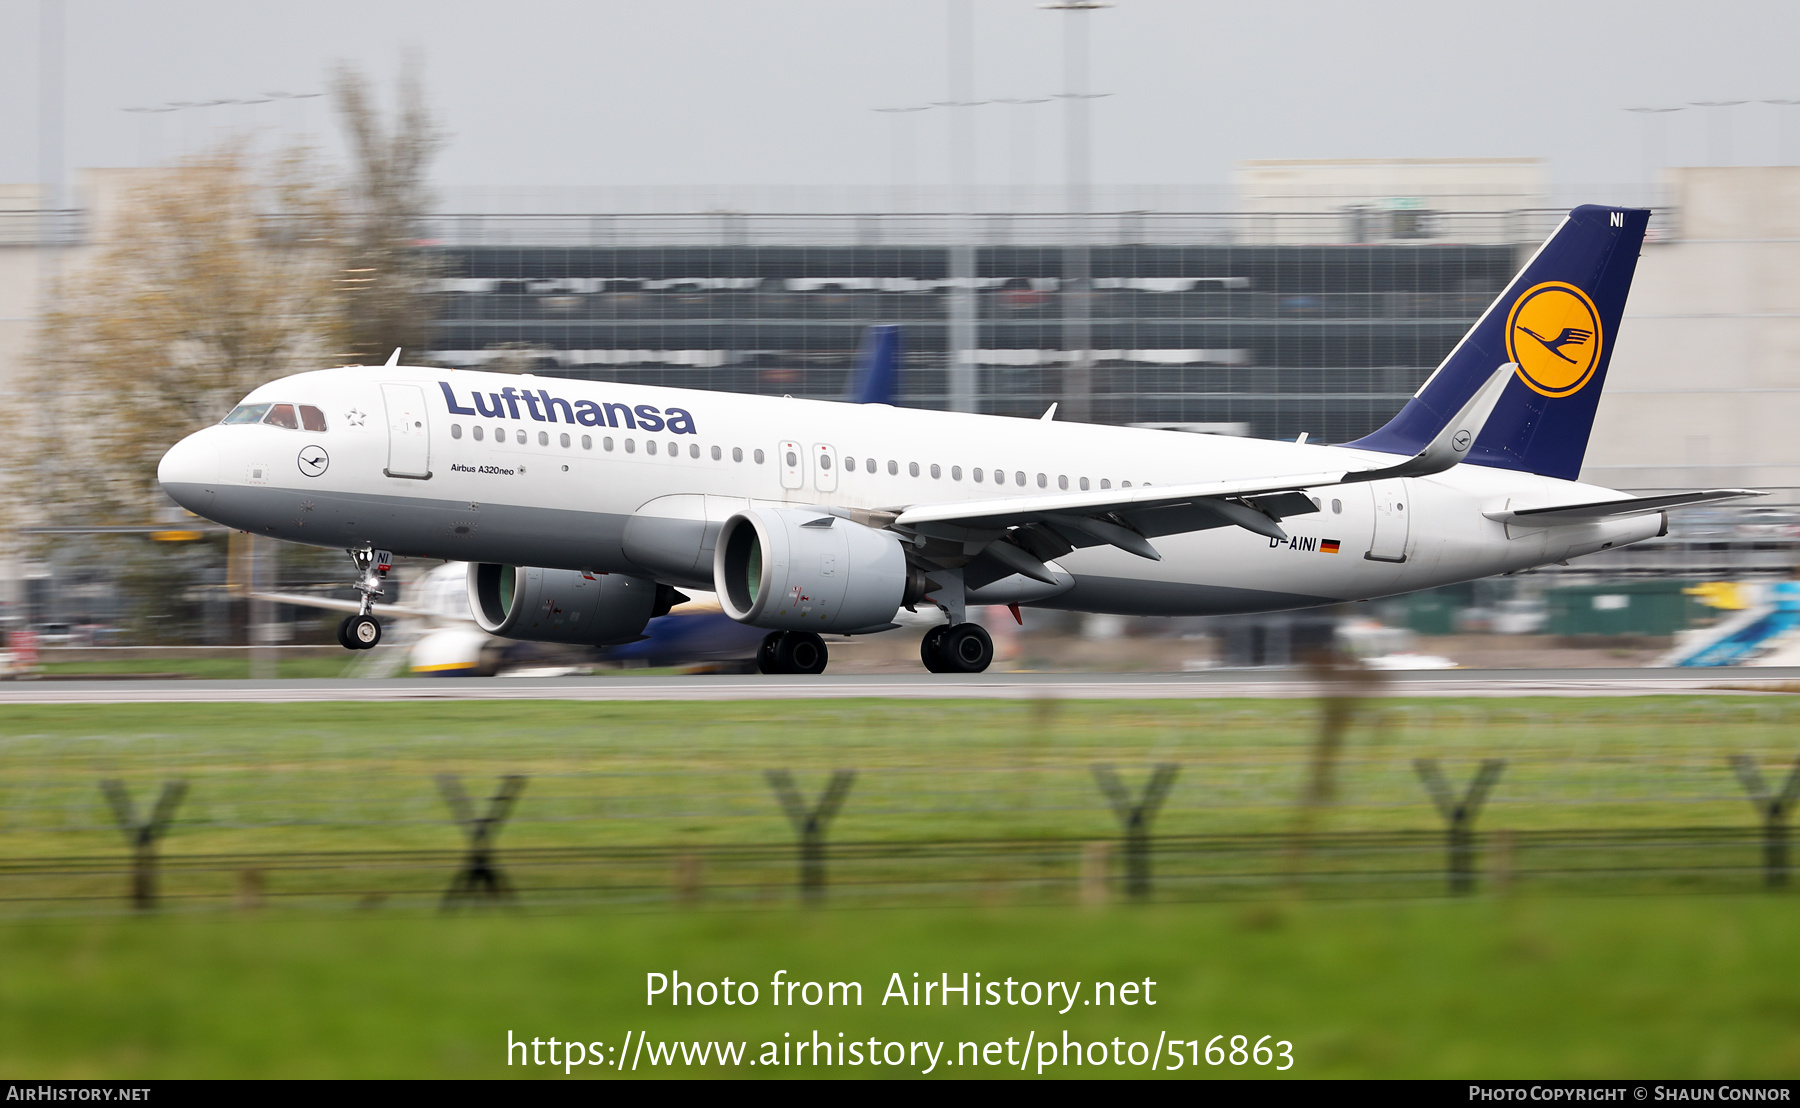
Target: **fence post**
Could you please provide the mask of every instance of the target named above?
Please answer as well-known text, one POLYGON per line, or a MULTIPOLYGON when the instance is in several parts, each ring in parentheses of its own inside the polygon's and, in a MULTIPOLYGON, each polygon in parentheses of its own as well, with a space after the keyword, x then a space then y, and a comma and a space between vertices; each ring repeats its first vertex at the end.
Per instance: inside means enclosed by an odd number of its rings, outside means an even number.
POLYGON ((468 849, 461 867, 443 897, 441 909, 447 912, 463 901, 483 897, 490 900, 513 900, 516 894, 504 874, 493 862, 493 842, 525 786, 526 777, 522 775, 504 775, 497 793, 489 799, 486 816, 478 817, 457 776, 449 773, 436 775, 436 781, 456 823, 464 827, 468 840, 468 849))
POLYGON ((1786 818, 1800 792, 1800 759, 1796 760, 1779 795, 1768 790, 1753 759, 1748 755, 1740 753, 1732 756, 1731 763, 1741 783, 1764 821, 1764 857, 1765 885, 1772 889, 1786 886, 1788 875, 1788 859, 1786 818))
POLYGON ((1414 760, 1415 769, 1448 825, 1448 871, 1449 889, 1454 894, 1467 894, 1473 890, 1475 881, 1473 822, 1487 795, 1500 776, 1505 764, 1503 759, 1484 759, 1461 802, 1456 801, 1435 759, 1419 758, 1414 760))
POLYGON ((133 868, 131 885, 133 906, 141 911, 156 907, 155 862, 155 844, 165 833, 187 789, 187 783, 182 780, 166 781, 154 809, 143 823, 137 821, 130 798, 122 782, 114 778, 101 781, 101 789, 112 809, 116 821, 133 847, 133 868))
POLYGON ((822 899, 826 883, 824 837, 826 828, 841 808, 855 778, 855 770, 843 769, 834 771, 817 804, 809 812, 790 772, 784 769, 765 771, 765 777, 794 828, 799 834, 799 872, 802 897, 808 904, 816 904, 822 899))
POLYGON ((1175 763, 1162 763, 1155 766, 1141 798, 1134 803, 1113 768, 1106 764, 1095 764, 1092 769, 1098 785, 1107 798, 1123 827, 1127 894, 1136 899, 1148 898, 1151 888, 1149 845, 1150 826, 1173 784, 1179 768, 1175 763))

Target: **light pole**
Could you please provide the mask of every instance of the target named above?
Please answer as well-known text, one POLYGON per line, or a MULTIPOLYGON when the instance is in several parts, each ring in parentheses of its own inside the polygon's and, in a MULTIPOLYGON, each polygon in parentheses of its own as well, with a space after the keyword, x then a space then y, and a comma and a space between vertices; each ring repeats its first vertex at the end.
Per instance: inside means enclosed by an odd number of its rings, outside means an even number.
POLYGON ((1112 5, 1104 0, 1055 0, 1038 6, 1064 13, 1065 87, 1060 97, 1065 100, 1065 140, 1068 218, 1071 222, 1069 240, 1065 246, 1061 297, 1064 315, 1065 367, 1062 394, 1062 409, 1067 419, 1081 423, 1092 420, 1091 265, 1088 218, 1091 199, 1087 77, 1088 71, 1086 14, 1112 5))
POLYGON ((949 274, 952 284, 948 334, 948 405, 951 411, 975 412, 978 339, 972 182, 973 178, 973 79, 972 0, 949 0, 947 11, 948 100, 941 105, 955 109, 950 116, 950 157, 956 220, 949 252, 949 274))

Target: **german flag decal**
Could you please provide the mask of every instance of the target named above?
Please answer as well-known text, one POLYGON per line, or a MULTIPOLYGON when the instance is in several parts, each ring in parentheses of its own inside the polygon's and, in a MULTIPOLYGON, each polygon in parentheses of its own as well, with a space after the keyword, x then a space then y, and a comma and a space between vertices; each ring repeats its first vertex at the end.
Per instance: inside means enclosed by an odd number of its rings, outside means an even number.
POLYGON ((1321 541, 1320 549, 1322 553, 1333 554, 1339 553, 1340 549, 1340 541, 1335 539, 1325 539, 1321 541))

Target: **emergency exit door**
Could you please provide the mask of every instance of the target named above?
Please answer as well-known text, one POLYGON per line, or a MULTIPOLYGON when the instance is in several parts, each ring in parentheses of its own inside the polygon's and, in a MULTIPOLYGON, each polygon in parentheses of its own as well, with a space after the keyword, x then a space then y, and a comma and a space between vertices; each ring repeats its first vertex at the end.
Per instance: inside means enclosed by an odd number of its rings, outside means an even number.
POLYGON ((1404 563, 1409 536, 1410 496, 1410 481, 1403 479, 1370 482, 1369 487, 1373 500, 1374 518, 1370 547, 1365 557, 1370 560, 1404 563))
POLYGON ((420 479, 428 479, 432 476, 429 461, 429 422, 423 389, 419 386, 407 384, 382 384, 382 390, 389 436, 388 464, 384 471, 387 476, 420 479))

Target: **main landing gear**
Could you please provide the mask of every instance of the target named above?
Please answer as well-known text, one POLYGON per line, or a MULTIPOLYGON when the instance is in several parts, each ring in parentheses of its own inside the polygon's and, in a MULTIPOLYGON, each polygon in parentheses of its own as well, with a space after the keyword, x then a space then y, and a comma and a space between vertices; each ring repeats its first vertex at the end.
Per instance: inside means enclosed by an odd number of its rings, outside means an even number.
POLYGON ((763 674, 818 674, 824 672, 828 661, 828 650, 822 638, 816 633, 800 631, 776 631, 766 636, 758 650, 757 668, 763 674))
POLYGON ((921 643, 921 658, 926 668, 932 673, 980 673, 988 668, 994 658, 994 648, 991 638, 984 628, 975 623, 965 623, 936 626, 926 633, 921 643))
POLYGON ((347 550, 357 568, 359 575, 353 587, 361 594, 360 612, 344 619, 338 626, 337 633, 338 640, 346 649, 357 650, 371 649, 378 645, 382 636, 382 625, 371 613, 375 602, 384 592, 382 583, 392 566, 392 554, 388 551, 378 551, 367 548, 347 550))

